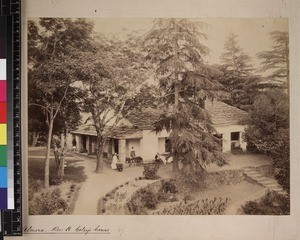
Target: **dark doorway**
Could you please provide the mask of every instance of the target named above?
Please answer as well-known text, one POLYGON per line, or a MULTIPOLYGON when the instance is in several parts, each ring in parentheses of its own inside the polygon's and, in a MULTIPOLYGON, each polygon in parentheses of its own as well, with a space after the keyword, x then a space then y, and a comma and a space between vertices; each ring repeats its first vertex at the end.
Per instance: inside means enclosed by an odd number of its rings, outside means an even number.
POLYGON ((82 147, 84 151, 88 150, 86 148, 86 136, 82 136, 82 147))
POLYGON ((119 140, 118 139, 114 139, 114 152, 118 154, 119 154, 119 140))
POLYGON ((92 149, 92 144, 93 138, 91 137, 89 137, 89 147, 88 145, 89 149, 88 154, 93 154, 92 149))
POLYGON ((165 152, 167 153, 171 152, 171 142, 169 138, 165 138, 165 152))

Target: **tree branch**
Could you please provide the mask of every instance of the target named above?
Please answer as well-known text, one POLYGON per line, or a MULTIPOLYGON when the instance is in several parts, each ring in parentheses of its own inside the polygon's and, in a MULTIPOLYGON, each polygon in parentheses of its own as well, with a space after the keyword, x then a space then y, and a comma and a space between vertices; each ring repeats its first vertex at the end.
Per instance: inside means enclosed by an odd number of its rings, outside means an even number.
POLYGON ((45 110, 49 113, 50 113, 50 110, 46 107, 42 105, 34 103, 30 103, 29 106, 36 106, 40 107, 45 110))

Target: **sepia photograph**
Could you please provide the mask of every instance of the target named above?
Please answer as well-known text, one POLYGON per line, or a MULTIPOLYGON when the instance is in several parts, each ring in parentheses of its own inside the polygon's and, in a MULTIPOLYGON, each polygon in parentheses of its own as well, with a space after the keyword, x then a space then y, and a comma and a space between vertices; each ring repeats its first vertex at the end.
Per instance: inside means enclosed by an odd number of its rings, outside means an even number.
POLYGON ((28 134, 28 199, 29 215, 290 215, 290 132, 289 33, 288 18, 156 18, 53 18, 29 18, 27 22, 28 134))

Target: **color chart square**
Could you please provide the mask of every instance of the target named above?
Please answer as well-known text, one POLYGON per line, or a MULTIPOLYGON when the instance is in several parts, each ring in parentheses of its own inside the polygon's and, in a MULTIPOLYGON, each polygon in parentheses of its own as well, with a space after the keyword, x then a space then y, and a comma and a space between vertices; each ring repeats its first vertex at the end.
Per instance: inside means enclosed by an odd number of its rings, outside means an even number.
POLYGON ((7 128, 6 124, 0 124, 0 145, 7 145, 7 128))
POLYGON ((6 123, 6 118, 7 114, 6 109, 6 102, 0 102, 0 123, 6 123))
POLYGON ((7 188, 7 167, 0 167, 0 188, 7 188))
POLYGON ((7 198, 8 200, 7 195, 7 188, 0 188, 0 209, 3 210, 7 209, 7 198))
POLYGON ((0 59, 0 80, 6 80, 6 59, 0 59))
POLYGON ((0 78, 0 102, 6 102, 6 82, 5 80, 1 80, 0 78))
POLYGON ((7 166, 7 147, 2 145, 0 145, 0 167, 7 166))

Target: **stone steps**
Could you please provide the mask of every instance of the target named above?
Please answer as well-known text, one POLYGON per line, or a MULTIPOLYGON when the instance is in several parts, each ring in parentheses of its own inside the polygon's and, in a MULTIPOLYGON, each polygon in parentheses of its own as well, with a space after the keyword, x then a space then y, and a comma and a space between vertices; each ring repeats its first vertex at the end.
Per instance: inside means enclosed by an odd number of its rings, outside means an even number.
POLYGON ((254 167, 245 167, 244 170, 244 174, 257 183, 262 186, 269 189, 270 191, 274 191, 278 193, 283 195, 287 195, 287 192, 283 190, 283 189, 274 178, 264 176, 258 172, 256 171, 254 167))

